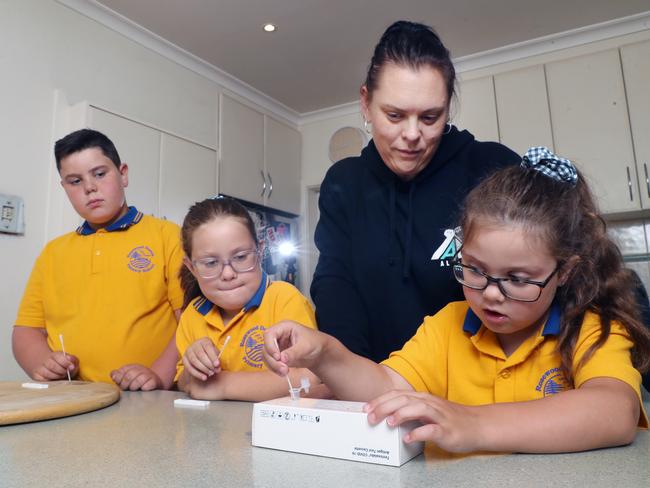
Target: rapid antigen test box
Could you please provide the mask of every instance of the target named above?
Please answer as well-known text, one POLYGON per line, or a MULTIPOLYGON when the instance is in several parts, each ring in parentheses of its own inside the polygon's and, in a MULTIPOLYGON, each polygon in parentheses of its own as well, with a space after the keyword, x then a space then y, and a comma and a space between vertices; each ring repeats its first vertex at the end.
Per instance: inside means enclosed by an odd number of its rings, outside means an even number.
POLYGON ((252 445, 261 447, 385 465, 400 466, 422 452, 424 443, 405 444, 402 439, 404 435, 421 424, 417 422, 409 422, 397 427, 389 427, 385 421, 373 426, 368 423, 367 414, 362 411, 363 402, 354 402, 301 398, 293 401, 289 396, 269 401, 254 404, 252 422, 252 445))

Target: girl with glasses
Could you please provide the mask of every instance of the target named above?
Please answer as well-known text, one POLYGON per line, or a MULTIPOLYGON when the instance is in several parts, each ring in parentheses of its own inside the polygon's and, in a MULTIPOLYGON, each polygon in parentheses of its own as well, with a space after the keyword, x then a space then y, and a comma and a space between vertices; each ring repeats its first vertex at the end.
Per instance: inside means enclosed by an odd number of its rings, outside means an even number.
POLYGON ((368 401, 365 407, 370 424, 386 421, 391 427, 413 419, 423 423, 405 436, 405 442, 430 441, 449 451, 569 452, 627 444, 633 441, 637 428, 649 426, 640 397, 640 371, 650 366, 650 333, 640 321, 629 272, 624 268, 619 250, 609 238, 583 177, 570 162, 554 155, 544 147, 528 150, 521 165, 499 170, 470 192, 464 206, 459 233, 463 240, 460 256, 453 268, 455 278, 463 285, 465 301, 450 303, 434 316, 427 317, 413 338, 379 365, 350 352, 332 337, 284 321, 266 332, 265 359, 273 371, 285 375, 290 365, 310 368, 340 399, 368 401))
MULTIPOLYGON (((305 297, 293 286, 284 282, 271 282, 260 266, 260 249, 253 221, 245 208, 233 198, 220 198, 203 200, 192 206, 184 220, 181 233, 183 247, 185 254, 183 267, 180 274, 184 297, 183 309, 176 335, 176 342, 181 358, 178 364, 176 378, 179 388, 195 398, 214 400, 225 399, 259 401, 287 395, 287 382, 267 370, 262 360, 263 333, 266 328, 281 320, 295 320, 315 329, 315 317, 311 306, 305 297)), ((300 384, 300 377, 308 377, 313 385, 318 379, 308 371, 297 369, 291 371, 292 382, 300 384)))

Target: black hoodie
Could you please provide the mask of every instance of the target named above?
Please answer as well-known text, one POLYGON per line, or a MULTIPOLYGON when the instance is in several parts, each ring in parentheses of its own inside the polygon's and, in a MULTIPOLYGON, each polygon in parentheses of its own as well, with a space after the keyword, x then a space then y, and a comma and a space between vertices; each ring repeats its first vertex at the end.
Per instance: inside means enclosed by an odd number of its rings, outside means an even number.
POLYGON ((329 169, 320 188, 320 219, 316 228, 315 239, 320 255, 311 288, 319 329, 336 337, 350 350, 378 362, 386 358, 412 337, 425 316, 434 314, 449 302, 463 299, 461 288, 453 278, 450 263, 457 248, 453 233, 464 197, 486 175, 494 170, 521 161, 519 156, 501 144, 476 141, 470 133, 452 128, 451 133, 444 135, 430 163, 410 181, 403 181, 384 164, 372 140, 359 157, 348 158, 338 162, 329 169))

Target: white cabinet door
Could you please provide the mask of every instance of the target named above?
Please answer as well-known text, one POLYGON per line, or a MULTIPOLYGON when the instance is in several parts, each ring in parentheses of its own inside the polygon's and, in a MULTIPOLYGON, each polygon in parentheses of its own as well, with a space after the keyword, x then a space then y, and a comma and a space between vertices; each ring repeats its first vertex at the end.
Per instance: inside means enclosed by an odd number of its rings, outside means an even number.
POLYGON ((553 142, 544 69, 543 64, 495 75, 494 80, 500 138, 500 142, 507 146, 522 156, 528 148, 534 146, 545 146, 553 150, 553 142))
POLYGON ((91 106, 89 110, 89 126, 105 134, 115 145, 122 162, 127 164, 129 169, 129 184, 126 191, 128 205, 134 205, 144 213, 159 216, 158 190, 159 184, 159 170, 160 132, 147 126, 103 110, 91 106))
POLYGON ((644 208, 650 208, 650 40, 645 42, 624 46, 621 50, 622 63, 628 104, 628 108, 632 130, 632 134, 640 186, 641 203, 644 208))
POLYGON ((263 205, 266 183, 262 175, 264 168, 264 118, 263 114, 222 93, 220 101, 220 120, 219 141, 220 153, 219 176, 219 192, 225 194, 263 205))
POLYGON ((160 202, 161 216, 176 223, 180 226, 190 206, 196 202, 216 195, 217 191, 216 168, 216 151, 163 132, 160 156, 161 173, 160 202))
POLYGON ((301 136, 298 131, 269 117, 265 117, 265 158, 267 179, 268 183, 266 205, 278 209, 296 214, 300 213, 300 169, 301 147, 301 136))
POLYGON ((499 134, 493 82, 492 76, 460 82, 459 94, 460 104, 456 109, 458 113, 452 122, 460 129, 466 129, 472 133, 478 140, 487 141, 499 141, 499 134))
POLYGON ((549 100, 555 146, 558 154, 574 161, 587 175, 604 213, 621 212, 640 209, 637 180, 623 80, 618 50, 610 50, 547 64, 546 68, 549 100))

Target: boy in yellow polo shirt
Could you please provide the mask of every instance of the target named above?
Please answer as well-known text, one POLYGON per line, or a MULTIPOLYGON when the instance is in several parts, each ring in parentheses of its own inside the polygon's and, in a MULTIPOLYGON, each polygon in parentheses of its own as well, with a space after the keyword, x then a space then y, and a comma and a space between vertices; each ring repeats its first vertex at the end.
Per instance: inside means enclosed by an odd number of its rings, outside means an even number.
MULTIPOLYGON (((254 224, 246 209, 234 199, 228 198, 207 199, 192 206, 184 220, 182 231, 182 240, 185 253, 182 281, 187 307, 182 314, 176 336, 177 346, 182 359, 177 370, 178 386, 195 398, 259 401, 286 395, 288 391, 287 381, 268 371, 262 360, 263 334, 265 329, 283 319, 299 321, 315 329, 315 317, 309 301, 292 285, 285 282, 271 282, 260 267, 260 253, 254 224)), ((320 381, 308 370, 292 370, 292 384, 299 385, 301 377, 307 376, 312 384, 320 381)))
POLYGON ((462 286, 466 301, 450 303, 433 317, 427 317, 415 336, 380 365, 352 353, 334 338, 284 321, 265 332, 264 357, 272 370, 285 375, 289 366, 310 368, 340 399, 369 401, 364 408, 372 425, 385 420, 390 427, 415 419, 423 424, 405 435, 405 442, 431 441, 447 451, 569 452, 632 443, 638 427, 649 426, 640 397, 640 373, 650 367, 650 333, 640 321, 629 272, 624 268, 620 253, 607 235, 587 185, 570 162, 539 146, 528 151, 520 167, 507 167, 485 180, 468 194, 461 222, 462 255, 453 265, 454 276, 462 286))
POLYGON ((113 143, 103 134, 88 128, 71 133, 55 143, 55 157, 63 188, 75 210, 85 221, 77 230, 50 241, 36 261, 19 308, 12 339, 14 354, 19 364, 32 379, 46 381, 65 379, 69 373, 80 380, 114 382, 124 390, 171 388, 177 359, 174 337, 182 301, 182 292, 177 274, 182 262, 179 227, 175 224, 145 215, 126 204, 124 189, 128 184, 128 166, 122 163, 113 143), (66 355, 62 353, 61 335, 64 339, 66 355))

